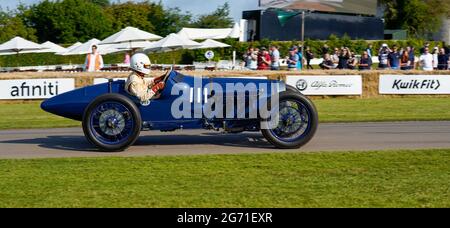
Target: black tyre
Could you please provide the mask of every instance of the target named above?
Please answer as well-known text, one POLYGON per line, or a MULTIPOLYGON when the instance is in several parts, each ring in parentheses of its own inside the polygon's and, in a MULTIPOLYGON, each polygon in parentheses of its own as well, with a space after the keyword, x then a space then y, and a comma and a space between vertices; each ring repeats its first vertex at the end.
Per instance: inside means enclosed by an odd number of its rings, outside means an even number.
POLYGON ((287 91, 280 93, 279 112, 278 116, 279 120, 279 124, 273 129, 262 129, 262 133, 267 140, 276 147, 282 149, 297 149, 308 143, 314 136, 317 130, 319 121, 318 114, 315 105, 306 97, 298 92, 287 91))
POLYGON ((86 109, 83 118, 83 130, 88 141, 103 151, 112 152, 122 151, 134 144, 139 137, 142 125, 142 120, 138 107, 128 98, 119 94, 105 94, 95 99, 86 109))
POLYGON ((286 91, 290 92, 299 93, 301 94, 301 92, 293 86, 289 85, 286 85, 286 91))

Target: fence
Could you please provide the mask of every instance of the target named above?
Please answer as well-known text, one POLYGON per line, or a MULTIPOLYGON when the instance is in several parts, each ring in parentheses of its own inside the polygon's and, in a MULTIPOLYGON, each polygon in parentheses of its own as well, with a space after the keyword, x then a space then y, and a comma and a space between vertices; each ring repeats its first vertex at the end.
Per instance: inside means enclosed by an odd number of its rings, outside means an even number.
MULTIPOLYGON (((291 72, 255 71, 217 71, 213 72, 203 71, 187 71, 182 73, 195 76, 222 77, 258 77, 281 80, 303 92, 305 95, 324 97, 346 96, 350 97, 365 98, 419 95, 422 96, 439 96, 450 97, 450 71, 435 72, 413 71, 317 71, 291 72)), ((78 88, 94 84, 94 79, 117 78, 126 78, 128 73, 120 72, 80 73, 48 72, 39 73, 29 72, 22 72, 20 73, 9 73, 0 75, 0 99, 39 99, 46 98, 52 95, 46 94, 46 96, 24 96, 27 91, 29 93, 34 92, 37 94, 50 86, 55 90, 58 84, 59 93, 72 88, 68 79, 72 80, 73 88, 78 88), (55 81, 54 79, 58 79, 65 82, 55 81), (46 80, 38 80, 36 79, 48 79, 46 80)), ((163 71, 153 71, 151 76, 159 76, 163 74, 163 71)), ((48 94, 51 91, 45 90, 48 94)))

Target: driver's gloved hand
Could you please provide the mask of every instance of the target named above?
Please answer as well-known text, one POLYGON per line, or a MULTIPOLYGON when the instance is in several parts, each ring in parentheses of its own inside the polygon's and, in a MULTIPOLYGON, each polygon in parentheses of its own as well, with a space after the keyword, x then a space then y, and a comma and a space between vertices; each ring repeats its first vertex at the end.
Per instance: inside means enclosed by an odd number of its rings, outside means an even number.
POLYGON ((158 77, 154 79, 154 84, 157 84, 163 81, 165 77, 164 75, 159 77, 158 77))
POLYGON ((148 100, 146 101, 141 101, 141 105, 144 106, 149 106, 151 102, 152 101, 148 100))
POLYGON ((154 93, 158 93, 160 91, 164 89, 165 85, 165 84, 164 82, 161 82, 157 83, 151 88, 154 93))

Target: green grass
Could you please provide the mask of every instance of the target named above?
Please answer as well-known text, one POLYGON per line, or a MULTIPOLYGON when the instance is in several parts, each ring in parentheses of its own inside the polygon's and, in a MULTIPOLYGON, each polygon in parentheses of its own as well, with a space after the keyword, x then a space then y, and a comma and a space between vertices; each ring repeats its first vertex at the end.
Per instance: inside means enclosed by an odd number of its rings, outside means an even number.
POLYGON ((0 160, 0 207, 241 207, 450 207, 450 149, 431 150, 369 152, 337 153, 325 153, 238 155, 219 155, 168 157, 121 158, 90 158, 23 160, 0 160))
POLYGON ((446 120, 450 120, 450 98, 422 97, 405 97, 401 98, 387 98, 365 99, 330 99, 314 100, 319 112, 321 122, 364 122, 409 121, 425 121, 446 120))
POLYGON ((0 130, 11 129, 22 129, 45 128, 52 128, 69 127, 82 126, 79 122, 74 121, 60 117, 47 113, 40 109, 40 102, 27 102, 25 103, 0 103, 0 130))
MULTIPOLYGON (((342 98, 330 99, 316 99, 314 102, 318 108, 321 122, 363 122, 372 121, 376 122, 381 121, 420 121, 443 120, 450 120, 450 98, 422 97, 415 97, 413 98, 388 98, 366 99, 346 99, 342 98)), ((80 126, 80 123, 62 118, 46 113, 40 109, 39 102, 28 102, 21 104, 12 104, 0 103, 0 129, 18 129, 41 128, 69 127, 80 126)))

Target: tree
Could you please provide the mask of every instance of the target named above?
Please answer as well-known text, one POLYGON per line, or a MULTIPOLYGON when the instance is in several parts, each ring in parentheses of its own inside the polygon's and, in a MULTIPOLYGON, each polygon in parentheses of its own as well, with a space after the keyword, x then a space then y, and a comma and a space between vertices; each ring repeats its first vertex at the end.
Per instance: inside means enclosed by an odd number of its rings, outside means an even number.
POLYGON ((181 29, 181 27, 187 26, 191 20, 191 14, 184 14, 177 8, 165 9, 161 3, 154 3, 149 1, 137 3, 130 2, 114 4, 106 8, 107 13, 111 18, 113 30, 119 30, 128 26, 136 27, 143 30, 165 36, 171 33, 176 32, 181 29))
POLYGON ((40 42, 50 41, 60 43, 72 43, 78 41, 86 41, 92 38, 102 39, 111 33, 111 22, 101 7, 87 0, 72 0, 52 1, 46 0, 21 11, 21 16, 25 21, 28 26, 35 29, 40 42))
POLYGON ((385 7, 385 14, 386 28, 391 29, 406 29, 412 37, 419 37, 423 38, 439 29, 442 23, 442 18, 445 16, 450 16, 450 1, 446 0, 381 0, 385 7))
POLYGON ((156 33, 162 36, 166 36, 171 33, 175 33, 179 31, 184 27, 188 27, 191 23, 191 18, 192 18, 191 14, 187 13, 183 13, 179 8, 168 8, 170 9, 162 10, 163 14, 158 14, 158 12, 161 13, 161 11, 153 12, 149 15, 149 19, 156 27, 156 33))
POLYGON ((106 7, 110 5, 110 1, 108 0, 90 0, 90 2, 91 2, 102 7, 106 7))
POLYGON ((111 6, 106 8, 106 12, 109 16, 111 18, 113 31, 119 30, 129 26, 135 27, 149 32, 155 32, 155 26, 148 19, 150 12, 154 6, 154 5, 147 2, 137 3, 129 2, 118 4, 111 5, 111 6))
POLYGON ((10 13, 2 12, 0 12, 0 43, 6 42, 7 41, 17 36, 30 40, 35 41, 38 39, 35 35, 35 30, 31 28, 26 27, 26 26, 21 18, 10 13))
POLYGON ((226 3, 222 6, 220 6, 217 10, 210 14, 200 16, 197 21, 195 21, 192 25, 193 27, 204 28, 228 28, 232 26, 233 24, 233 20, 230 16, 230 8, 228 3, 226 3))

